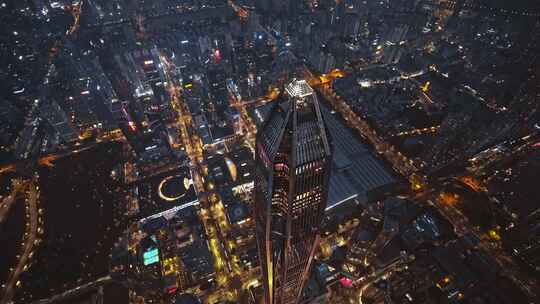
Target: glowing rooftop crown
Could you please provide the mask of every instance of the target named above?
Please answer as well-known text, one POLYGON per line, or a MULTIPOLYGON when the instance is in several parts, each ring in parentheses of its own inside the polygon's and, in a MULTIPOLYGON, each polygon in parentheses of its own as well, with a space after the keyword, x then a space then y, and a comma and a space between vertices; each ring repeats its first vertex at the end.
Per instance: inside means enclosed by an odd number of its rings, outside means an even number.
POLYGON ((306 81, 307 80, 293 80, 292 82, 287 85, 285 89, 286 89, 287 93, 292 97, 298 98, 302 98, 310 95, 313 94, 313 90, 306 81))

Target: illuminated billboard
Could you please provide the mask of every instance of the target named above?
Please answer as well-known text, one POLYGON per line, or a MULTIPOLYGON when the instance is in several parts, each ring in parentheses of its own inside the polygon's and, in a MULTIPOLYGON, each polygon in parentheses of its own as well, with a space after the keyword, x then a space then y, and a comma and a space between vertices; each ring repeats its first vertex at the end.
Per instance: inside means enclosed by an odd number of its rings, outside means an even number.
POLYGON ((159 252, 157 248, 153 248, 143 254, 143 263, 145 266, 160 262, 159 261, 159 252))

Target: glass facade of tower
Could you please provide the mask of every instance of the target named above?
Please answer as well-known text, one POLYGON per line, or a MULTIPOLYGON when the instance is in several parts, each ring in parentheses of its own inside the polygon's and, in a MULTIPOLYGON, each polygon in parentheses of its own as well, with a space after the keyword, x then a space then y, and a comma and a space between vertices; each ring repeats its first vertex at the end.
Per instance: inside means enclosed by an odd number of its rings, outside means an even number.
POLYGON ((281 304, 298 303, 304 284, 308 277, 311 264, 318 241, 319 228, 325 212, 331 161, 331 151, 328 136, 325 129, 316 95, 311 87, 303 80, 295 80, 286 86, 286 93, 276 105, 257 137, 254 217, 256 221, 257 241, 265 290, 265 304, 281 304))

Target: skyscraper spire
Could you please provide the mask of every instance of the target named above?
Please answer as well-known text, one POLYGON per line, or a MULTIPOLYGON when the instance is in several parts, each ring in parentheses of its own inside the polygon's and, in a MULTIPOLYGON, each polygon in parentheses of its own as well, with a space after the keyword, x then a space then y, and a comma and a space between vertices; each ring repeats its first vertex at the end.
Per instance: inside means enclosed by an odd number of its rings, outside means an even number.
POLYGON ((305 80, 294 80, 285 87, 286 93, 276 105, 257 137, 256 173, 255 180, 255 211, 257 241, 264 283, 266 304, 281 304, 298 303, 305 283, 309 275, 310 268, 319 238, 319 230, 326 206, 331 159, 330 145, 320 111, 317 96, 305 80))

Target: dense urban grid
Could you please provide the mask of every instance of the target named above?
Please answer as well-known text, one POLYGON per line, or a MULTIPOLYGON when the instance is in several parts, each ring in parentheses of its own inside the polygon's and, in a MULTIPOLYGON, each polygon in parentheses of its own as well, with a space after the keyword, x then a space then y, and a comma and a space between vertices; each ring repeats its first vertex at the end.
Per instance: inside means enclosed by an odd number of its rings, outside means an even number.
POLYGON ((322 303, 365 304, 540 304, 540 2, 530 0, 0 0, 0 303, 35 303, 308 304, 322 303))

